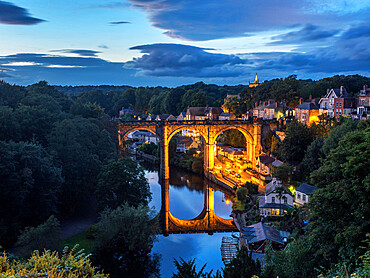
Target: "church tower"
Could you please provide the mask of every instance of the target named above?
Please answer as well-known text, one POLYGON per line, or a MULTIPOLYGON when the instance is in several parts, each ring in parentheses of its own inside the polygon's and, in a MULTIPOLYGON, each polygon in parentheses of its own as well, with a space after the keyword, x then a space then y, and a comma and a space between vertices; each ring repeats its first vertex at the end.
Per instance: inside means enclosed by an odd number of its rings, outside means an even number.
POLYGON ((263 83, 265 82, 259 83, 257 72, 255 78, 254 82, 251 83, 249 79, 249 87, 253 88, 251 87, 256 87, 262 84, 263 83))

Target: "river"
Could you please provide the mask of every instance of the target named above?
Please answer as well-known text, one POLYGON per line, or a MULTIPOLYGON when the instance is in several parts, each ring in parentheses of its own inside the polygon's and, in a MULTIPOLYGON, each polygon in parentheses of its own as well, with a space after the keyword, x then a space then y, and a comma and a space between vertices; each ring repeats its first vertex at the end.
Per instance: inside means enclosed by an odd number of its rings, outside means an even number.
MULTIPOLYGON (((204 270, 208 271, 214 268, 214 272, 224 266, 221 257, 221 241, 223 236, 231 236, 231 233, 215 233, 212 235, 205 233, 198 233, 196 234, 171 234, 168 236, 159 235, 154 245, 152 252, 161 254, 161 276, 164 278, 172 277, 172 273, 176 271, 173 260, 181 257, 185 260, 196 259, 197 269, 198 271, 204 264, 208 264, 204 270)), ((203 178, 193 174, 177 168, 171 167, 169 189, 169 209, 173 216, 182 220, 189 220, 198 216, 204 207, 204 186, 205 182, 203 178)), ((161 208, 161 187, 159 180, 158 172, 146 170, 146 177, 149 181, 152 198, 150 205, 158 213, 161 208)), ((228 219, 232 209, 228 191, 215 191, 214 196, 214 205, 215 213, 222 218, 228 219)))

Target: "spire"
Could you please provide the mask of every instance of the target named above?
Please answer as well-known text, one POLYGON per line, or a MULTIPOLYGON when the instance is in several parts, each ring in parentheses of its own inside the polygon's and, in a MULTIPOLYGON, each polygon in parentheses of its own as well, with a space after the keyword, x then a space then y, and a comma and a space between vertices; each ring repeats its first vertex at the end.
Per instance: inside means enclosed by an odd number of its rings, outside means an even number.
POLYGON ((258 81, 258 77, 256 72, 256 75, 254 83, 258 83, 256 84, 260 83, 258 81))

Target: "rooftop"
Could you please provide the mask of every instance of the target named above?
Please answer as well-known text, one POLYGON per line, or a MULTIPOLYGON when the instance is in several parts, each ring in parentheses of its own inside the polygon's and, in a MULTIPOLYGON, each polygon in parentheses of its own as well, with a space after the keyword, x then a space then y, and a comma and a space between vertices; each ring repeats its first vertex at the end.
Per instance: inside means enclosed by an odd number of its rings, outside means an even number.
POLYGON ((276 229, 261 222, 254 224, 247 227, 243 227, 241 232, 242 236, 246 239, 248 243, 252 243, 265 240, 269 240, 282 244, 284 244, 284 242, 279 230, 276 229))
POLYGON ((314 186, 304 183, 303 183, 297 188, 296 192, 297 191, 307 194, 312 194, 316 189, 319 189, 314 186))

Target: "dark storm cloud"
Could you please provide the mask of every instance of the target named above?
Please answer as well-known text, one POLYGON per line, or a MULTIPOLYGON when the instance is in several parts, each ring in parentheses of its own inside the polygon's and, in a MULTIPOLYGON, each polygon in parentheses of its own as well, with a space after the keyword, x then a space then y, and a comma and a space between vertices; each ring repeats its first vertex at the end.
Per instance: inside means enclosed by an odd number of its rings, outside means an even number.
POLYGON ((338 29, 334 30, 320 30, 320 27, 310 24, 306 24, 303 28, 297 31, 288 32, 288 33, 272 37, 272 39, 277 41, 269 43, 270 45, 289 44, 293 44, 309 42, 323 41, 324 40, 334 36, 340 32, 338 29))
MULTIPOLYGON (((199 41, 231 37, 238 37, 257 32, 263 31, 284 29, 298 24, 303 25, 314 22, 319 25, 327 23, 333 23, 342 26, 351 19, 340 14, 333 16, 336 12, 328 10, 324 13, 320 12, 313 8, 321 4, 317 1, 309 0, 286 0, 282 1, 270 0, 235 0, 231 1, 217 0, 208 1, 188 0, 129 0, 132 6, 143 10, 148 14, 148 18, 155 27, 165 30, 165 34, 171 37, 187 40, 199 41)), ((351 18, 357 15, 353 14, 351 18)))
POLYGON ((345 32, 343 33, 342 38, 345 39, 363 38, 367 37, 368 39, 370 36, 370 26, 367 24, 362 24, 364 25, 360 25, 352 27, 345 32))
POLYGON ((125 24, 129 24, 132 22, 124 21, 113 21, 115 22, 110 22, 111 25, 118 25, 125 24))
POLYGON ((219 54, 211 53, 204 50, 211 50, 187 45, 175 44, 151 44, 132 47, 131 50, 138 50, 144 54, 142 57, 133 59, 133 60, 126 63, 126 68, 133 68, 141 70, 147 75, 158 76, 180 76, 203 77, 220 77, 237 76, 243 73, 241 65, 246 64, 246 60, 234 55, 219 54))
POLYGON ((46 21, 41 19, 40 19, 30 16, 29 12, 25 9, 21 7, 19 7, 9 2, 1 1, 0 2, 0 23, 12 25, 32 25, 40 23, 46 21))
POLYGON ((76 54, 83 57, 94 57, 98 56, 95 54, 102 53, 99 51, 90 50, 80 49, 62 49, 58 50, 52 50, 51 52, 68 53, 72 54, 76 54))

